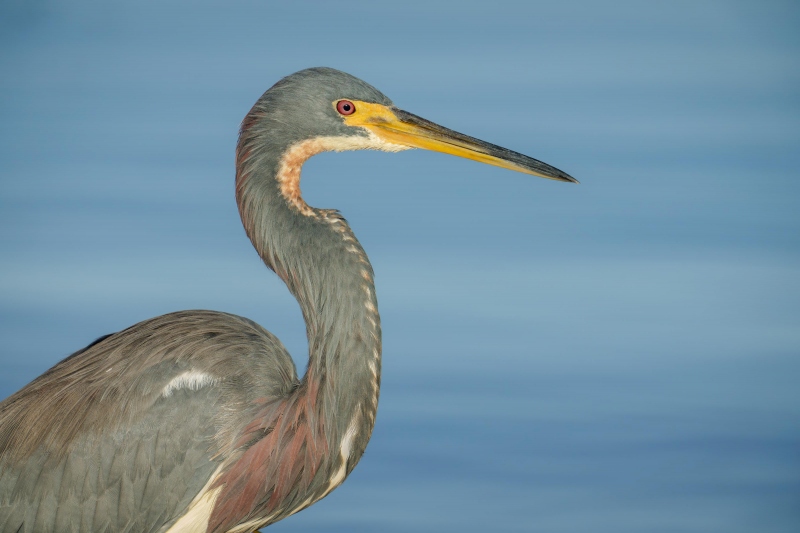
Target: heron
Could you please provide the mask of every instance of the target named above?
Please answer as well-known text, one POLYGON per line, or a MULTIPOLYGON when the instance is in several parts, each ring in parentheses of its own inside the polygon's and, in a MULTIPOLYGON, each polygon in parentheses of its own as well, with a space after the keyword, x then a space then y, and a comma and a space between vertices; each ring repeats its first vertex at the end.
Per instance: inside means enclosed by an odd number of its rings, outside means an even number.
POLYGON ((0 404, 0 532, 182 532, 235 533, 253 531, 290 516, 325 497, 348 477, 365 451, 375 423, 381 378, 381 328, 371 264, 349 225, 338 211, 309 206, 301 196, 300 181, 302 163, 320 152, 366 149, 396 152, 414 147, 437 151, 552 180, 576 182, 570 175, 538 160, 446 128, 397 108, 387 96, 357 77, 329 68, 310 68, 282 78, 259 98, 242 122, 236 150, 235 195, 244 229, 263 262, 282 279, 302 310, 308 341, 308 365, 301 379, 283 343, 256 322, 231 314, 206 310, 182 311, 153 318, 99 339, 60 362, 0 404))

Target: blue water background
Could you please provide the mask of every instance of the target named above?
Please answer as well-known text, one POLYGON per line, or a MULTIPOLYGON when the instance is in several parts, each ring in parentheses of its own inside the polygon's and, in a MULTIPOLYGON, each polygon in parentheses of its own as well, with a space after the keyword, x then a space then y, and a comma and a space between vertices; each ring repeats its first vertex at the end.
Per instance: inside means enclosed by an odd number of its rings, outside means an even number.
POLYGON ((800 8, 796 2, 159 2, 5 1, 0 8, 0 397, 6 396, 92 339, 161 313, 197 307, 250 316, 282 338, 302 371, 307 351, 300 311, 280 281, 261 264, 242 231, 233 197, 233 153, 239 121, 259 95, 281 77, 304 67, 326 65, 348 71, 379 87, 400 107, 450 127, 541 159, 578 177, 581 186, 552 182, 430 152, 322 154, 304 169, 303 191, 310 205, 341 209, 373 260, 385 338, 383 386, 377 426, 367 453, 349 480, 326 499, 269 531, 390 532, 797 532, 800 528, 800 8))

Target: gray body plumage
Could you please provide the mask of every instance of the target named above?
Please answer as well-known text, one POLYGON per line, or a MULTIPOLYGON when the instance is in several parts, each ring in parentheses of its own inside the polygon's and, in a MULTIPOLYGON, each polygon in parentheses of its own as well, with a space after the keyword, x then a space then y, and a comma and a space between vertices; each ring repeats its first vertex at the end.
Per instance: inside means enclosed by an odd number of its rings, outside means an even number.
POLYGON ((238 316, 208 311, 184 311, 151 319, 111 336, 66 359, 2 403, 0 441, 2 453, 0 485, 0 531, 106 531, 111 532, 166 531, 151 524, 170 524, 202 489, 220 461, 212 456, 237 429, 247 424, 253 413, 245 408, 264 394, 274 397, 288 394, 298 383, 293 362, 279 341, 258 325, 238 316), (191 371, 220 377, 214 385, 176 388, 167 397, 163 392, 172 378, 191 371))
POLYGON ((165 531, 203 488, 221 460, 213 454, 225 447, 240 429, 252 420, 254 398, 286 396, 299 385, 293 362, 280 342, 257 324, 237 316, 209 311, 183 311, 144 321, 67 358, 2 404, 0 503, 0 531, 78 531, 165 531), (163 392, 172 378, 191 371, 218 377, 216 382, 195 388, 179 387, 166 396, 163 392))

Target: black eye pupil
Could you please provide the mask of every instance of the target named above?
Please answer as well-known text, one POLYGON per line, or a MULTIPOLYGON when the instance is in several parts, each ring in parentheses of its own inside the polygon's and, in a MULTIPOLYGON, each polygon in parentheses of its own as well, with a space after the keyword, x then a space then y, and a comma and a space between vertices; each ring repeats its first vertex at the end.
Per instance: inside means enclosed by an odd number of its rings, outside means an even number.
POLYGON ((344 104, 342 107, 344 111, 350 111, 351 107, 349 104, 344 104))

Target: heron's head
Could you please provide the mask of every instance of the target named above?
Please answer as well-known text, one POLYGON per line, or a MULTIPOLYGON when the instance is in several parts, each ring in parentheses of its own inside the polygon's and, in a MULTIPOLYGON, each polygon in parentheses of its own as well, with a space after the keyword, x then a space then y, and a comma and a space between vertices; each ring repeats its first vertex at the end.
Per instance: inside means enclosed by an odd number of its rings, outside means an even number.
POLYGON ((535 159, 451 130, 395 107, 391 100, 369 84, 344 72, 329 68, 310 68, 291 75, 278 82, 261 97, 243 122, 240 149, 248 149, 241 144, 252 142, 283 153, 293 149, 302 160, 322 151, 368 149, 396 151, 412 148, 421 148, 450 154, 516 171, 561 181, 576 182, 574 178, 560 170, 535 159))

